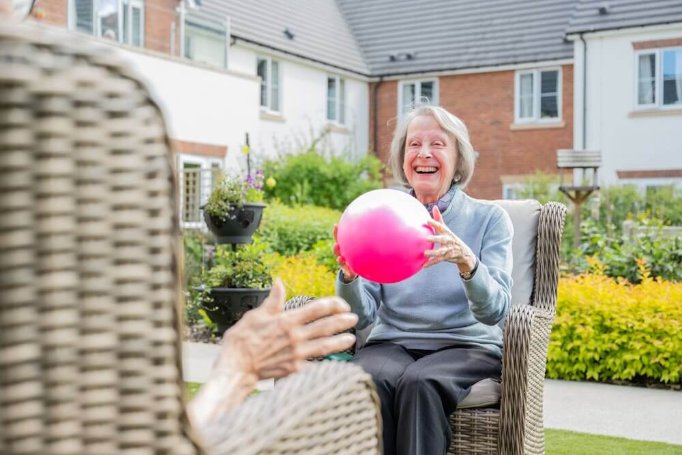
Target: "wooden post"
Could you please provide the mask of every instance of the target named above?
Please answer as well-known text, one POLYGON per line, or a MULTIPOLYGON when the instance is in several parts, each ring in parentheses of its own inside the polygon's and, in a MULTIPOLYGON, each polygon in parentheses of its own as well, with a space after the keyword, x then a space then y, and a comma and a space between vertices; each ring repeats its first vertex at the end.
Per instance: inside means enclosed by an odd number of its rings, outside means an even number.
POLYGON ((601 153, 598 151, 578 150, 557 150, 557 166, 561 171, 561 181, 559 190, 567 196, 572 202, 574 206, 574 237, 573 244, 574 248, 578 247, 580 243, 581 208, 583 203, 588 199, 591 194, 599 189, 597 178, 597 170, 601 165, 601 153), (564 185, 564 177, 563 172, 565 169, 570 171, 572 175, 575 169, 581 169, 583 181, 577 186, 573 180, 573 174, 570 185, 564 185), (591 185, 584 181, 587 169, 592 169, 592 183, 591 185))

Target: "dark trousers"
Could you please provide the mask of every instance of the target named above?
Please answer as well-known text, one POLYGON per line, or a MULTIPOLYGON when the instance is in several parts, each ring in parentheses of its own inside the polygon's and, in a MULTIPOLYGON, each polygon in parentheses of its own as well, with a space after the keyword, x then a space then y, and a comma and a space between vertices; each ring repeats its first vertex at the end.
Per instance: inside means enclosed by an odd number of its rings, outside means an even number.
POLYGON ((455 411, 458 402, 465 398, 473 384, 484 378, 499 378, 501 374, 501 360, 493 353, 483 348, 469 347, 454 347, 431 351, 407 349, 391 342, 367 344, 355 354, 353 362, 362 366, 373 378, 380 398, 383 427, 384 455, 402 454, 417 455, 445 455, 452 437, 448 417, 455 411))

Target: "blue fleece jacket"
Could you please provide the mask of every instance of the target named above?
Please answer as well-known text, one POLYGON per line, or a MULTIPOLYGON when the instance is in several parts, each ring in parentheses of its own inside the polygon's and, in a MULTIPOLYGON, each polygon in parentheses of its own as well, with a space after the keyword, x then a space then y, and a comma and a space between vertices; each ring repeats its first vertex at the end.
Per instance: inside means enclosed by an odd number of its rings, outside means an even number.
POLYGON ((505 316, 511 304, 512 239, 513 229, 509 216, 503 209, 489 202, 473 199, 457 188, 449 207, 443 213, 444 223, 468 245, 479 260, 478 270, 470 280, 463 280, 456 265, 447 261, 422 270, 415 275, 398 283, 382 284, 359 278, 349 283, 343 283, 340 271, 336 283, 337 295, 345 299, 359 317, 358 328, 362 329, 375 322, 367 341, 390 341, 414 349, 438 349, 448 346, 481 346, 501 356, 502 332, 498 324, 505 316))

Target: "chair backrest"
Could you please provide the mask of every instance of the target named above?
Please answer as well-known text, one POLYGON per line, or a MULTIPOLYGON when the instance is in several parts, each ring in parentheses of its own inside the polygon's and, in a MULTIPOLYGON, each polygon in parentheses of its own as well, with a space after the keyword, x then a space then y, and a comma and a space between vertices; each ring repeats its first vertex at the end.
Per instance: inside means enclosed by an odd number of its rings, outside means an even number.
POLYGON ((538 224, 542 207, 540 203, 534 200, 496 200, 495 204, 503 208, 510 216, 514 230, 512 245, 513 266, 512 273, 513 284, 512 289, 512 305, 520 305, 531 304, 535 277, 536 252, 538 232, 538 224))
POLYGON ((160 112, 145 88, 111 50, 37 27, 0 25, 0 261, 0 453, 159 453, 192 454, 199 450, 190 437, 183 407, 180 361, 177 215, 174 200, 174 183, 168 141, 160 112))

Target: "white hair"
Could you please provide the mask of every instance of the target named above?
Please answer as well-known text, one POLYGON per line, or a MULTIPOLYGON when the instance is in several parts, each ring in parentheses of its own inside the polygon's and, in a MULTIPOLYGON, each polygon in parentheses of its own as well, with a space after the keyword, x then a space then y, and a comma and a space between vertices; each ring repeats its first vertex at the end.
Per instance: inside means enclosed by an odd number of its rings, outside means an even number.
POLYGON ((454 174, 454 182, 463 189, 469 183, 473 175, 475 164, 476 154, 470 142, 469 135, 466 125, 457 117, 441 107, 432 105, 422 105, 416 107, 404 115, 396 127, 390 149, 389 161, 394 177, 404 184, 408 184, 403 168, 405 153, 405 146, 408 127, 412 120, 420 116, 432 116, 439 125, 456 143, 456 150, 458 154, 457 165, 454 174))

